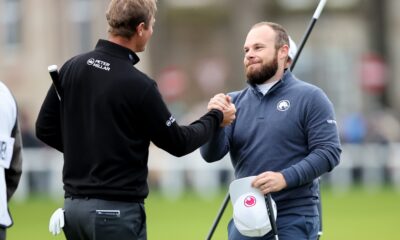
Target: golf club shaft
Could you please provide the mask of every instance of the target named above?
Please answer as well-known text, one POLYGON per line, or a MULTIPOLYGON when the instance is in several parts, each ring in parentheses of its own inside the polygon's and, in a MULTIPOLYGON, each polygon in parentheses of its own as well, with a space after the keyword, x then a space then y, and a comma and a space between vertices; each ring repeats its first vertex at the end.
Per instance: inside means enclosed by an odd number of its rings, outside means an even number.
MULTIPOLYGON (((317 239, 319 240, 321 237, 323 233, 323 229, 322 212, 322 201, 321 197, 320 184, 319 184, 318 188, 319 203, 318 204, 319 221, 320 221, 318 234, 318 238, 317 239)), ((322 178, 318 178, 318 184, 319 182, 320 183, 321 179, 322 178)))
POLYGON ((275 214, 273 210, 272 201, 271 193, 268 193, 266 198, 267 202, 268 214, 270 222, 275 239, 278 240, 278 232, 276 222, 276 218, 275 214))
MULTIPOLYGON (((299 46, 295 56, 290 67, 290 69, 292 72, 303 48, 308 39, 309 36, 325 5, 327 0, 321 0, 318 5, 314 13, 313 18, 312 18, 299 46)), ((318 205, 319 216, 320 224, 318 235, 318 239, 320 239, 323 233, 322 218, 322 210, 321 195, 319 190, 319 195, 320 201, 318 205)), ((320 180, 321 179, 317 180, 320 181, 320 180)))
MULTIPOLYGON (((327 0, 320 0, 320 1, 316 9, 307 29, 299 46, 295 56, 290 67, 290 69, 292 72, 298 59, 306 42, 307 42, 308 38, 322 11, 325 6, 327 0)), ((319 190, 319 196, 320 200, 318 204, 319 217, 320 225, 319 224, 318 240, 320 239, 323 233, 322 218, 322 211, 321 194, 319 190)), ((320 180, 321 179, 317 180, 320 181, 320 180)))
MULTIPOLYGON (((327 0, 321 0, 318 5, 316 10, 315 11, 311 21, 301 42, 289 70, 293 71, 293 70, 302 50, 308 38, 311 33, 313 28, 323 9, 325 5, 327 0)), ((212 236, 215 231, 228 203, 230 199, 229 190, 223 202, 216 218, 212 226, 206 239, 207 240, 211 240, 212 236)), ((320 232, 319 237, 322 233, 322 227, 320 224, 320 232)), ((275 220, 270 222, 274 222, 274 224, 277 231, 276 223, 275 220)), ((276 236, 275 234, 276 239, 278 238, 277 234, 276 236)), ((321 214, 320 216, 320 221, 321 219, 321 214)), ((276 230, 275 233, 277 232, 276 230)))
POLYGON ((214 233, 217 226, 223 214, 230 199, 230 196, 229 191, 228 191, 225 197, 222 205, 221 206, 217 216, 213 223, 212 228, 211 228, 207 237, 206 240, 211 240, 213 233, 214 233))
POLYGON ((315 24, 319 17, 325 5, 327 0, 321 0, 318 5, 311 20, 307 29, 305 33, 299 46, 295 56, 291 64, 290 69, 292 72, 293 70, 305 44, 307 41, 309 36, 313 29, 315 24))
POLYGON ((60 101, 61 99, 61 84, 60 82, 58 69, 57 65, 51 65, 47 67, 54 86, 59 99, 60 101))

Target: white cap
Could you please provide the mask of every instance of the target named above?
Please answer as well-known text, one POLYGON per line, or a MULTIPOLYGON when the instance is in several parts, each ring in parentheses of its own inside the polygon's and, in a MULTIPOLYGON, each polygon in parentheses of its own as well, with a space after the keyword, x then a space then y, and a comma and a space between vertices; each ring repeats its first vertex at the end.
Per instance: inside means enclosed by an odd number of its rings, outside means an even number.
MULTIPOLYGON (((254 180, 255 176, 248 177, 235 180, 231 183, 229 188, 233 209, 233 217, 234 223, 237 229, 242 235, 250 237, 258 237, 263 236, 269 232, 272 228, 269 220, 265 197, 258 189, 251 187, 251 182, 254 180)), ((272 200, 273 209, 275 218, 276 220, 276 203, 272 200)))
POLYGON ((297 48, 296 44, 289 35, 289 48, 288 57, 292 60, 294 60, 294 58, 297 52, 297 48))

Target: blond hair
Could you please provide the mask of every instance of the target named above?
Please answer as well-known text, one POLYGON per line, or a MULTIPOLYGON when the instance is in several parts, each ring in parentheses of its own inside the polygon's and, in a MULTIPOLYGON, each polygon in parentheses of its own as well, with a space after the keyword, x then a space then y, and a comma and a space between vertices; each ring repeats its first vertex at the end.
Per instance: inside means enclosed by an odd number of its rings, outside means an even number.
POLYGON ((109 26, 108 31, 111 35, 120 36, 130 39, 136 32, 136 28, 142 21, 145 25, 145 28, 148 28, 151 20, 154 16, 157 10, 156 1, 158 0, 112 0, 109 5, 106 14, 107 21, 109 26))

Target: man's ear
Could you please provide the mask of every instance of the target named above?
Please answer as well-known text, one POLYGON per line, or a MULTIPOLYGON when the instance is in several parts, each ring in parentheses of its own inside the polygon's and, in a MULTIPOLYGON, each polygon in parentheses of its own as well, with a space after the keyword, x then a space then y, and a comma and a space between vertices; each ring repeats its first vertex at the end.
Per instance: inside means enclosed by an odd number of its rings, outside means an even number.
POLYGON ((284 59, 288 58, 289 46, 286 44, 282 46, 279 50, 279 58, 284 59))
POLYGON ((143 34, 144 29, 145 31, 145 24, 146 23, 142 22, 136 27, 136 32, 139 37, 141 37, 143 34))

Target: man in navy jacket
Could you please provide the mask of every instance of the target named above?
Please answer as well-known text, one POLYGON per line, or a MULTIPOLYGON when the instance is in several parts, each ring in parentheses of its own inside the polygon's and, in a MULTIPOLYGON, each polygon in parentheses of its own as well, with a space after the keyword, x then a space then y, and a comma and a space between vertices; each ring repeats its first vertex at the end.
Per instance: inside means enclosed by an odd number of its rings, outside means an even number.
MULTIPOLYGON (((257 176, 251 184, 265 194, 271 193, 277 205, 277 226, 280 240, 300 240, 317 239, 319 224, 319 214, 318 210, 319 198, 318 191, 319 187, 318 178, 323 174, 330 171, 339 164, 341 150, 333 106, 323 91, 317 87, 297 79, 287 68, 289 45, 288 33, 279 24, 268 22, 262 22, 253 26, 247 36, 244 46, 244 64, 249 86, 241 91, 230 93, 237 110, 235 122, 231 125, 219 130, 209 142, 201 148, 201 153, 206 162, 213 162, 219 160, 229 152, 235 172, 235 178, 241 178, 251 176, 257 176)), ((253 238, 242 236, 231 222, 229 226, 229 240, 258 239, 271 239, 271 232, 264 236, 253 238)))

